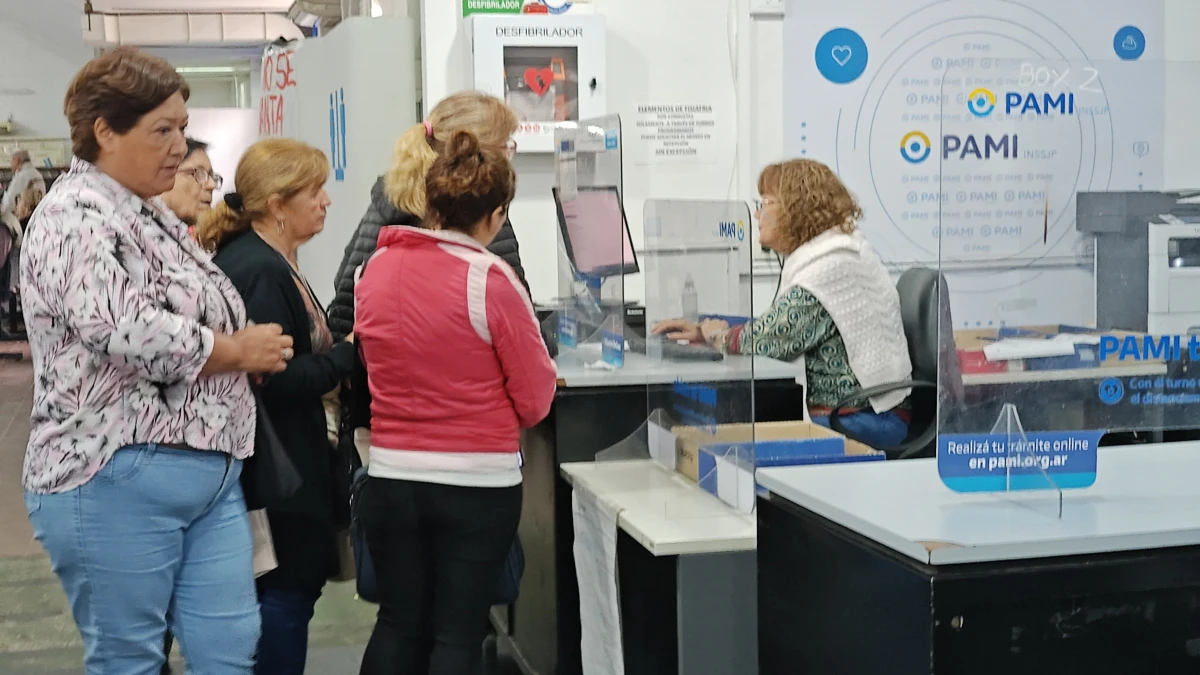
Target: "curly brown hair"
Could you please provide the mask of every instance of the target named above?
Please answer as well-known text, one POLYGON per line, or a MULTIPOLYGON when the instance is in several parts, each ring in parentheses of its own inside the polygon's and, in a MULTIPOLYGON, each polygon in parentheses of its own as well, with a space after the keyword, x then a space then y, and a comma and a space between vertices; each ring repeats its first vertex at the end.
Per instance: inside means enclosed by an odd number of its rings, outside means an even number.
POLYGON ((848 234, 856 230, 856 222, 862 215, 862 210, 852 195, 838 177, 826 164, 810 159, 795 159, 773 164, 763 168, 758 180, 759 195, 769 195, 778 199, 775 217, 781 248, 789 253, 826 231, 837 229, 848 234))

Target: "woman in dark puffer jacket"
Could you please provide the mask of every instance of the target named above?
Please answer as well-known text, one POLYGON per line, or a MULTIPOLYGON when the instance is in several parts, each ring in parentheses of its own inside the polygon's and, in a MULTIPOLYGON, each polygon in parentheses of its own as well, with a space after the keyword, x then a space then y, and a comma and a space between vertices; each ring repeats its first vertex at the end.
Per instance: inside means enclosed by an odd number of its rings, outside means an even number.
MULTIPOLYGON (((390 170, 377 181, 371 192, 371 203, 347 246, 335 280, 335 297, 328 310, 329 325, 336 343, 353 331, 355 271, 375 252, 379 231, 387 225, 416 225, 425 211, 425 176, 447 141, 459 130, 470 131, 486 146, 511 153, 516 150, 510 139, 518 124, 515 114, 499 98, 476 92, 460 92, 447 97, 432 110, 427 121, 410 128, 397 141, 390 170)), ((529 288, 520 260, 518 243, 511 222, 506 222, 488 249, 512 267, 528 292, 529 288)))

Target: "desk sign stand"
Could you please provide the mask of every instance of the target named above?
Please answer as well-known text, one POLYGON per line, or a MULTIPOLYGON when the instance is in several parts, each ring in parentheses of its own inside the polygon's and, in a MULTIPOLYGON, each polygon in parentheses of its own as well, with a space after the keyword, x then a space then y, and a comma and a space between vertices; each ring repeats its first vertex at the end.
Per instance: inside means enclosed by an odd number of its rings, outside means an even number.
POLYGON ((938 440, 937 460, 939 475, 946 486, 958 493, 1052 491, 1056 494, 1057 517, 1062 518, 1062 490, 1090 487, 1096 480, 1096 450, 1103 431, 1025 432, 1016 405, 1006 402, 989 434, 941 434, 938 440))

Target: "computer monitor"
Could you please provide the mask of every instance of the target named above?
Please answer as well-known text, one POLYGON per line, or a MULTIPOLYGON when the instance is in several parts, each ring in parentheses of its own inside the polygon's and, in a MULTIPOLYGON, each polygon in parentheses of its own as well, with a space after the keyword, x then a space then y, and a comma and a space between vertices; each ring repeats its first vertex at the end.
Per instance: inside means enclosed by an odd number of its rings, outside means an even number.
POLYGON ((552 190, 557 209, 559 225, 568 258, 578 274, 593 277, 608 277, 640 272, 633 246, 629 228, 617 188, 613 186, 587 187, 579 186, 576 198, 564 201, 557 187, 552 190), (621 252, 618 254, 617 237, 621 237, 621 252))

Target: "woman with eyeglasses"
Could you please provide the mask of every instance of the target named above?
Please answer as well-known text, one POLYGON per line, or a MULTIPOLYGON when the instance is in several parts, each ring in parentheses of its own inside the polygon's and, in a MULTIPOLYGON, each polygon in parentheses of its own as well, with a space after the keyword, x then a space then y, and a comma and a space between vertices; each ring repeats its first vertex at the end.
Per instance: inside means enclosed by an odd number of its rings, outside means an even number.
MULTIPOLYGON (((222 177, 214 173, 210 159, 207 153, 208 143, 191 138, 185 138, 186 153, 176 172, 172 189, 160 196, 163 201, 180 220, 186 224, 191 232, 200 216, 211 208, 213 192, 221 187, 223 183, 222 177)), ((165 638, 164 653, 169 657, 173 647, 173 638, 169 630, 165 638)), ((170 664, 165 663, 160 675, 170 675, 171 671, 170 664)))
POLYGON ((188 137, 186 141, 187 149, 185 158, 178 168, 172 189, 160 196, 176 216, 190 227, 194 226, 201 215, 210 209, 214 191, 220 189, 224 183, 222 177, 214 172, 210 159, 207 153, 208 144, 188 137))

